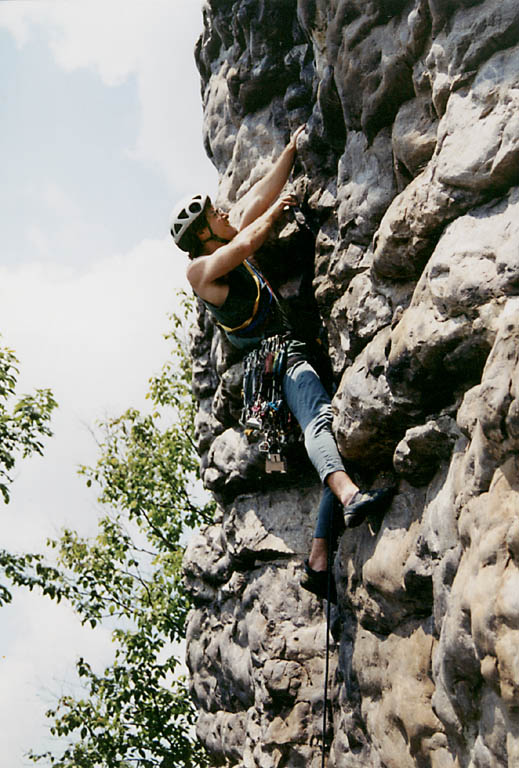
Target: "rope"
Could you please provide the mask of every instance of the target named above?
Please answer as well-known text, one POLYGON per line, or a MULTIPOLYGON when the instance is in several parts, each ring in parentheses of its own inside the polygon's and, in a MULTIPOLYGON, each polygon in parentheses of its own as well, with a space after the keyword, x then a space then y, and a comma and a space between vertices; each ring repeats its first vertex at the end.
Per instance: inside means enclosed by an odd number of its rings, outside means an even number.
POLYGON ((333 536, 333 518, 329 520, 328 540, 327 567, 327 600, 326 623, 326 643, 325 666, 324 694, 323 709, 322 742, 322 754, 321 767, 325 768, 326 762, 326 739, 327 717, 328 689, 329 667, 330 643, 331 604, 330 600, 332 580, 332 558, 333 536))

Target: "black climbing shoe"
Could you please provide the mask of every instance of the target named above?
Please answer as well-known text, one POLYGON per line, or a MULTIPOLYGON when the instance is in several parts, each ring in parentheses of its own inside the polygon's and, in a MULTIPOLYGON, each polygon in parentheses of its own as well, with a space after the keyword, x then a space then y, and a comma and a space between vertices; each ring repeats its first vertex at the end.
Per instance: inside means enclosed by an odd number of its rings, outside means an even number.
MULTIPOLYGON (((302 588, 314 594, 321 599, 328 599, 328 571, 315 571, 309 566, 308 559, 304 564, 305 572, 301 580, 300 584, 302 588)), ((337 603, 337 595, 335 581, 332 572, 330 586, 330 602, 337 603)))
POLYGON ((377 515, 383 512, 390 504, 395 492, 395 488, 390 487, 363 492, 358 491, 348 505, 344 507, 344 521, 346 528, 352 528, 360 525, 365 520, 367 516, 373 514, 377 515))

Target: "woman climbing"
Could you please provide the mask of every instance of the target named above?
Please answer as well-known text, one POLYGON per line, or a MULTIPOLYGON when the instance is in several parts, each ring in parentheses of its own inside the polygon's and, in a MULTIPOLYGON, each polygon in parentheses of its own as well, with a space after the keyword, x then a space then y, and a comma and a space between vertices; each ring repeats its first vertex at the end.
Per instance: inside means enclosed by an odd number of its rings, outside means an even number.
MULTIPOLYGON (((344 529, 360 525, 369 513, 381 513, 391 500, 392 490, 388 488, 362 492, 346 473, 332 430, 332 412, 330 399, 318 375, 308 360, 308 349, 288 321, 279 301, 266 279, 249 261, 265 242, 273 226, 297 202, 294 196, 283 192, 295 159, 298 138, 306 127, 302 126, 297 129, 273 166, 249 191, 239 203, 239 224, 236 229, 230 222, 229 214, 213 206, 207 195, 196 195, 176 205, 171 218, 170 229, 177 246, 190 254, 190 262, 187 268, 187 277, 193 289, 223 329, 233 345, 247 352, 258 349, 266 340, 276 337, 283 343, 286 365, 282 381, 282 391, 288 407, 300 425, 303 432, 307 453, 323 484, 323 491, 314 538, 301 583, 302 587, 322 598, 327 598, 328 580, 327 571, 329 550, 334 548, 338 537, 344 529)), ((336 591, 333 582, 330 600, 336 602, 336 591)))

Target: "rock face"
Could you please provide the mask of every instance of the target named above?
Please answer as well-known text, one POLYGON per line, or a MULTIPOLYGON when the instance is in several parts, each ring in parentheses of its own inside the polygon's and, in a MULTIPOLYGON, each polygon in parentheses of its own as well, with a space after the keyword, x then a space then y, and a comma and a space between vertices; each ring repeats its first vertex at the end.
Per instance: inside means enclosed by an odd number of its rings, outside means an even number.
MULTIPOLYGON (((380 527, 365 525, 342 536, 334 563, 340 601, 334 610, 328 747, 330 768, 491 768, 519 765, 519 98, 519 4, 514 0, 211 0, 205 5, 203 33, 196 54, 202 82, 206 150, 220 172, 220 204, 231 205, 268 169, 298 124, 308 124, 291 181, 309 227, 288 223, 258 259, 310 337, 324 323, 336 385, 334 429, 347 467, 364 488, 392 475, 399 490, 380 527)), ((239 426, 241 361, 201 309, 193 335, 194 387, 199 403, 196 429, 205 483, 220 503, 217 522, 189 542, 184 571, 196 605, 189 620, 188 657, 194 698, 200 712, 197 732, 218 765, 252 768, 317 768, 321 763, 325 622, 323 604, 298 587, 302 563, 309 549, 319 494, 317 480, 301 446, 295 445, 288 476, 265 476, 257 444, 239 426)))

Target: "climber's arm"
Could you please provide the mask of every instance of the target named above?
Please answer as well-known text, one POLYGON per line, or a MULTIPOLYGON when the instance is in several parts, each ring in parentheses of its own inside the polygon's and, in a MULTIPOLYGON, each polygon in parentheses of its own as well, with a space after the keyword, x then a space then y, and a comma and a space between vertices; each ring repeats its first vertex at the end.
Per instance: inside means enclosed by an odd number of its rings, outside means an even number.
POLYGON ((294 162, 298 137, 306 127, 302 125, 295 132, 270 171, 251 188, 240 203, 242 211, 239 227, 239 231, 246 228, 269 208, 280 194, 289 177, 294 162))
POLYGON ((286 194, 281 196, 261 215, 239 232, 235 236, 228 244, 220 246, 213 253, 196 258, 188 267, 187 276, 193 288, 198 295, 214 303, 213 298, 218 291, 218 281, 232 270, 257 251, 265 241, 272 226, 287 208, 296 204, 295 196, 286 194))

